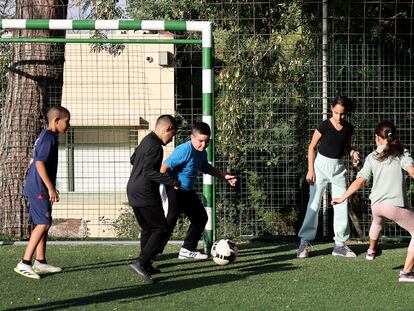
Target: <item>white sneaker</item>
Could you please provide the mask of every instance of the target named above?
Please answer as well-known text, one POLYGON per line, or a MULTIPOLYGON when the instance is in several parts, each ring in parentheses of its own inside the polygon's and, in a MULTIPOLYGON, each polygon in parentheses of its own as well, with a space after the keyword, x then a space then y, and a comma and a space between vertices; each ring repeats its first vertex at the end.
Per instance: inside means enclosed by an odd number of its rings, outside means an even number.
POLYGON ((23 263, 21 260, 14 269, 15 272, 19 274, 28 278, 36 279, 40 279, 40 276, 34 271, 33 270, 31 266, 23 263))
POLYGON ((38 262, 40 261, 35 260, 33 267, 33 270, 38 273, 40 274, 43 273, 55 273, 60 272, 63 270, 59 267, 58 267, 51 265, 38 262))
POLYGON ((332 254, 333 256, 350 257, 357 257, 357 255, 346 245, 341 246, 335 245, 334 250, 333 248, 332 254))
POLYGON ((414 282, 414 273, 412 272, 408 272, 400 271, 399 278, 399 282, 414 282))
POLYGON ((192 259, 201 260, 208 259, 208 257, 207 255, 197 251, 190 251, 182 247, 180 250, 178 257, 180 259, 192 259))
POLYGON ((309 252, 310 244, 307 242, 301 242, 297 251, 297 258, 308 258, 309 254, 309 252))

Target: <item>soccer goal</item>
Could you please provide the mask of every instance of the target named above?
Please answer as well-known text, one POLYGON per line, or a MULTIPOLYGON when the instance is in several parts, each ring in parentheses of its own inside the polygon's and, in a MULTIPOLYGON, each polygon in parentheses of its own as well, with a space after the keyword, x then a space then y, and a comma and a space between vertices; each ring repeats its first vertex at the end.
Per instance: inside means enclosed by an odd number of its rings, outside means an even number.
MULTIPOLYGON (((61 104, 72 112, 71 130, 60 138, 58 185, 62 201, 54 206, 54 226, 52 233, 76 237, 113 237, 117 235, 114 228, 121 230, 128 220, 123 213, 127 208, 126 185, 130 170, 129 157, 136 145, 154 126, 156 118, 162 113, 176 114, 183 124, 182 141, 190 126, 201 116, 203 121, 209 124, 212 130, 212 138, 208 150, 208 161, 214 165, 214 109, 213 46, 211 22, 196 21, 108 20, 0 20, 0 30, 35 30, 66 31, 66 36, 52 38, 3 36, 0 40, 1 47, 2 83, 1 94, 2 118, 9 114, 18 114, 19 124, 17 131, 23 129, 33 136, 24 119, 31 116, 30 111, 9 111, 5 108, 15 100, 23 102, 41 98, 48 104, 61 104), (27 89, 16 89, 17 82, 10 75, 19 75, 36 82, 36 76, 43 73, 35 68, 48 67, 47 56, 63 58, 61 70, 48 78, 36 96, 31 95, 27 89), (177 45, 197 46, 200 63, 199 69, 187 68, 183 59, 195 56, 194 52, 177 60, 177 45), (31 56, 16 58, 12 53, 19 54, 32 50, 31 56), (105 32, 104 38, 91 36, 90 31, 105 32), (177 33, 195 33, 191 36, 176 36, 177 33), (190 89, 177 97, 177 90, 190 89), (55 56, 60 52, 52 46, 59 46, 64 54, 55 56), (40 46, 51 45, 44 56, 45 50, 40 46), (181 62, 181 67, 174 66, 174 62, 181 62), (195 74, 197 82, 190 81, 195 74), (62 77, 61 83, 54 83, 62 77), (48 99, 42 98, 47 93, 48 99)), ((215 240, 215 191, 213 179, 210 175, 204 175, 202 181, 203 195, 209 220, 206 226, 206 248, 215 240)), ((27 220, 22 206, 11 206, 2 215, 2 224, 22 223, 27 220)), ((3 183, 10 183, 13 177, 5 175, 3 183)), ((4 140, 2 148, 12 148, 4 140)), ((166 157, 171 152, 172 146, 165 151, 166 157)), ((32 147, 24 145, 18 147, 22 150, 32 147)))

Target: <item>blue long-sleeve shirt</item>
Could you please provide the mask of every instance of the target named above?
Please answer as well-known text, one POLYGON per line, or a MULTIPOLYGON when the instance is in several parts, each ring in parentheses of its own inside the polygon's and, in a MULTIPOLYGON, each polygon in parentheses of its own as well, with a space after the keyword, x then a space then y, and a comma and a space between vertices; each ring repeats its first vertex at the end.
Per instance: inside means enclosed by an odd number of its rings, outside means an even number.
POLYGON ((169 168, 169 173, 172 177, 177 178, 180 182, 180 188, 186 191, 190 191, 193 190, 194 184, 199 170, 206 174, 210 174, 212 170, 212 166, 208 163, 206 150, 200 152, 193 147, 191 141, 189 141, 177 146, 169 157, 164 162, 169 168))

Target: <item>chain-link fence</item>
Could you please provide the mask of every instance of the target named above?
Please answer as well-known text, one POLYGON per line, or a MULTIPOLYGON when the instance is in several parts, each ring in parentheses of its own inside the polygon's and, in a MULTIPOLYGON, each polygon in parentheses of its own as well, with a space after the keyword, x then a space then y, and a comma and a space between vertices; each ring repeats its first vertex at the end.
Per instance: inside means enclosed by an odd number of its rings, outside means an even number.
MULTIPOLYGON (((129 0, 126 9, 130 18, 149 19, 211 20, 214 26, 215 69, 216 167, 237 174, 240 184, 234 190, 220 180, 216 182, 217 227, 219 236, 239 237, 269 234, 294 236, 302 221, 308 197, 308 188, 304 179, 307 168, 307 149, 312 133, 322 118, 322 35, 328 39, 328 101, 340 94, 352 97, 356 108, 350 119, 356 128, 353 145, 365 156, 374 148, 373 129, 378 120, 391 119, 398 126, 400 139, 411 149, 413 142, 412 132, 413 64, 412 55, 413 1, 328 1, 327 32, 322 34, 322 1, 216 1, 198 2, 178 1, 173 5, 162 5, 163 1, 151 2, 129 0)), ((62 138, 59 174, 63 208, 56 207, 57 224, 66 232, 73 227, 79 236, 99 237, 134 234, 124 228, 136 225, 126 206, 125 186, 129 173, 129 156, 136 144, 153 126, 154 118, 162 113, 175 112, 180 121, 180 131, 175 140, 176 144, 187 140, 191 124, 202 119, 202 90, 201 81, 202 59, 200 47, 194 45, 156 46, 142 45, 126 45, 117 56, 108 52, 92 53, 88 45, 66 44, 62 104, 74 110, 72 129, 62 138), (169 66, 160 65, 159 58, 166 56, 169 66)), ((366 235, 370 224, 368 188, 351 199, 354 227, 353 236, 366 235)), ((7 56, 10 49, 4 48, 1 59, 2 93, 4 97, 7 77, 7 56)), ((330 220, 332 209, 328 206, 326 222, 321 215, 319 235, 332 235, 330 220)), ((388 236, 403 236, 408 234, 392 223, 387 223, 384 234, 388 236)), ((140 34, 178 38, 194 38, 194 34, 173 32, 166 34, 140 34)), ((177 236, 185 226, 179 222, 177 236)), ((349 165, 350 179, 356 172, 349 165)), ((202 190, 201 177, 196 189, 202 190)), ((412 185, 408 183, 411 198, 412 185)))

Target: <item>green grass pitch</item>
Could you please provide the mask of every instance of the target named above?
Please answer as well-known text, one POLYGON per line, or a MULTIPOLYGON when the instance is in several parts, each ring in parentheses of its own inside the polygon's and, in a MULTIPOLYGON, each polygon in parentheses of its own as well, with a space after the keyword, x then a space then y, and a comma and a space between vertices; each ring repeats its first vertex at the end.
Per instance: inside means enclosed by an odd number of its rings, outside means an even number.
POLYGON ((367 245, 361 244, 350 246, 358 254, 358 258, 340 258, 331 256, 332 244, 318 244, 312 248, 312 257, 302 260, 296 259, 296 243, 282 243, 247 242, 239 245, 239 255, 235 263, 225 266, 218 266, 210 259, 206 261, 184 261, 176 258, 178 245, 170 245, 154 264, 163 272, 155 277, 158 284, 148 285, 130 271, 128 265, 139 253, 138 246, 122 245, 48 246, 48 261, 62 267, 64 271, 58 274, 45 276, 40 280, 27 279, 12 271, 24 251, 24 246, 0 245, 0 310, 161 310, 165 311, 180 310, 238 310, 403 310, 414 310, 413 300, 414 284, 398 283, 398 273, 403 265, 407 244, 387 244, 383 246, 384 254, 373 261, 364 260, 367 245))

